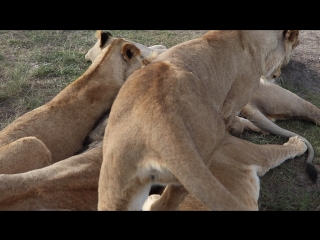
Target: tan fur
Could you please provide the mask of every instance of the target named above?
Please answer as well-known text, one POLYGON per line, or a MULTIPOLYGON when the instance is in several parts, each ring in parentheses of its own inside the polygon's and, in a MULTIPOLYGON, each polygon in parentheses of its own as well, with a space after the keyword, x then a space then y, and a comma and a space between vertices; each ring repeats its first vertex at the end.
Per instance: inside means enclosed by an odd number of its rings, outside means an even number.
POLYGON ((242 133, 244 129, 260 132, 267 134, 271 133, 277 135, 288 138, 293 136, 297 136, 301 137, 308 147, 308 153, 306 169, 311 181, 316 182, 318 177, 318 173, 312 162, 314 158, 314 149, 308 140, 297 134, 282 128, 273 123, 278 119, 285 119, 298 118, 312 121, 317 124, 316 115, 320 116, 318 108, 289 91, 284 89, 273 83, 281 74, 281 68, 289 63, 293 50, 299 45, 298 32, 294 32, 290 38, 292 41, 292 45, 279 66, 275 69, 273 73, 268 76, 261 76, 259 87, 250 100, 238 113, 243 117, 237 117, 235 122, 228 129, 231 133, 236 134, 242 133))
MULTIPOLYGON (((90 49, 88 51, 85 56, 85 60, 93 62, 100 53, 102 49, 108 46, 112 40, 113 38, 110 33, 101 30, 97 30, 95 34, 95 36, 97 39, 97 41, 94 46, 90 49), (110 34, 110 36, 107 41, 103 41, 103 34, 106 35, 106 34, 110 34)), ((167 49, 165 46, 161 45, 156 45, 148 47, 139 43, 133 42, 131 41, 134 45, 140 49, 142 56, 149 56, 154 54, 157 55, 163 52, 167 49)))
MULTIPOLYGON (((270 133, 285 137, 299 136, 300 135, 282 128, 273 123, 277 120, 295 119, 302 119, 313 122, 318 125, 320 122, 320 109, 309 102, 301 98, 297 95, 273 83, 261 79, 259 87, 249 102, 240 111, 240 115, 246 118, 247 122, 242 121, 245 129, 248 129, 253 131, 262 132, 266 134, 270 133)), ((316 182, 318 174, 316 169, 312 163, 314 156, 314 150, 311 144, 305 139, 300 136, 304 140, 308 147, 307 171, 312 182, 316 182)))
MULTIPOLYGON (((49 102, 21 116, 15 120, 0 132, 0 148, 14 141, 27 136, 33 136, 41 140, 50 151, 54 162, 70 157, 82 148, 84 139, 92 129, 97 121, 105 112, 109 110, 120 88, 128 76, 137 69, 144 65, 143 60, 140 55, 140 50, 131 43, 122 39, 113 38, 109 46, 105 48, 83 75, 70 84, 49 102)), ((26 157, 30 150, 26 147, 26 157)), ((28 161, 27 157, 24 161, 28 161)), ((31 170, 26 168, 25 170, 31 170)))
MULTIPOLYGON (((100 169, 102 161, 102 142, 96 138, 95 145, 93 145, 83 153, 71 157, 59 162, 43 168, 19 174, 0 174, 0 180, 1 184, 0 189, 1 194, 0 199, 0 210, 71 210, 90 211, 97 210, 98 196, 98 182, 100 169)), ((229 191, 233 191, 241 200, 241 187, 250 189, 242 191, 252 195, 247 198, 256 201, 257 195, 255 189, 259 189, 259 182, 255 182, 246 185, 253 175, 248 174, 237 174, 237 172, 244 172, 252 170, 249 164, 263 164, 261 169, 266 168, 265 172, 270 168, 282 163, 285 160, 303 153, 306 148, 302 141, 297 139, 291 138, 285 146, 271 145, 258 145, 244 141, 238 141, 236 138, 229 136, 221 143, 222 147, 218 147, 214 155, 218 154, 218 164, 213 163, 210 169, 223 185, 227 187, 229 191), (235 158, 230 160, 228 152, 233 152, 244 156, 235 158), (244 148, 249 150, 242 152, 244 148)), ((199 201, 188 195, 177 210, 207 210, 199 201)), ((176 210, 175 202, 165 202, 152 207, 164 206, 156 210, 176 210)), ((170 188, 174 195, 178 193, 180 188, 170 188)), ((106 121, 101 121, 97 128, 99 128, 106 121)), ((257 206, 253 203, 253 209, 256 210, 257 206)), ((261 172, 254 172, 255 175, 261 172)), ((153 195, 148 200, 152 199, 153 195)))
MULTIPOLYGON (((277 31, 210 31, 203 36, 177 45, 162 53, 146 67, 132 74, 120 90, 111 110, 103 141, 103 159, 99 181, 99 195, 98 210, 140 210, 148 195, 152 183, 173 186, 180 184, 210 210, 243 210, 250 209, 225 188, 209 170, 216 148, 228 135, 226 131, 235 120, 237 112, 248 102, 258 86, 260 75, 270 76, 292 48, 291 35, 297 31, 277 31)), ((180 200, 180 196, 174 196, 180 200)))
MULTIPOLYGON (((214 153, 213 160, 210 167, 210 171, 221 183, 229 191, 245 206, 250 210, 258 210, 258 201, 260 188, 259 177, 264 175, 266 172, 282 163, 286 160, 302 154, 306 151, 307 147, 299 137, 291 137, 288 142, 282 145, 259 145, 230 136, 227 136, 220 144, 214 153)), ((166 188, 160 198, 151 195, 145 203, 144 210, 173 210, 209 210, 195 198, 189 195, 184 199, 179 206, 179 202, 172 201, 172 199, 176 199, 175 195, 184 192, 177 186, 171 186, 166 188)))
POLYGON ((100 145, 81 154, 73 156, 46 167, 39 169, 18 174, 0 174, 0 210, 20 210, 24 211, 29 210, 65 210, 92 211, 97 210, 98 195, 97 191, 100 168, 102 160, 102 147, 100 145))
MULTIPOLYGON (((261 80, 259 86, 257 90, 247 105, 241 110, 240 114, 248 119, 254 119, 254 111, 258 111, 267 117, 270 121, 275 122, 278 120, 297 119, 301 119, 312 122, 319 126, 320 122, 320 109, 314 105, 288 90, 285 89, 276 84, 268 82, 261 80)), ((254 121, 257 122, 256 118, 254 121)))
MULTIPOLYGON (((89 155, 77 155, 67 160, 43 169, 45 170, 33 171, 32 175, 30 174, 25 177, 30 184, 32 178, 37 184, 29 185, 23 185, 24 189, 27 186, 27 188, 33 189, 34 194, 25 195, 22 193, 25 200, 23 201, 16 200, 12 201, 4 201, 8 204, 2 205, 0 200, 0 209, 5 210, 64 210, 68 209, 77 210, 91 210, 95 208, 98 203, 93 200, 96 193, 91 190, 86 190, 86 185, 83 181, 83 186, 81 192, 82 200, 85 195, 85 199, 91 199, 90 201, 86 200, 84 204, 76 204, 72 207, 70 207, 72 202, 78 203, 79 194, 77 193, 81 190, 75 191, 71 190, 70 194, 65 194, 62 190, 61 193, 56 193, 54 184, 49 183, 47 179, 42 177, 45 171, 52 180, 52 183, 57 182, 58 176, 64 176, 61 180, 68 189, 72 189, 73 183, 84 176, 89 176, 87 172, 92 168, 93 168, 90 163, 91 159, 96 159, 97 164, 99 164, 99 159, 102 160, 102 154, 100 157, 91 150, 92 156, 88 158, 88 164, 84 165, 84 164, 77 165, 78 159, 83 159, 89 155), (40 187, 42 188, 48 184, 53 187, 47 187, 47 191, 36 191, 35 189, 40 187), (60 165, 61 167, 60 171, 55 171, 56 167, 60 165), (69 170, 69 165, 74 167, 74 171, 69 170)), ((104 129, 108 119, 108 115, 105 115, 96 128, 89 134, 91 145, 96 148, 103 135, 104 129)), ((179 210, 206 210, 206 208, 198 201, 189 195, 188 195, 179 208, 179 210)), ((21 178, 5 178, 6 180, 2 179, 0 175, 0 182, 8 181, 7 186, 13 186, 21 178)), ((98 181, 98 175, 90 174, 90 182, 98 181)), ((12 193, 12 189, 6 189, 6 197, 9 198, 12 193)))
MULTIPOLYGON (((229 127, 229 131, 234 134, 238 134, 242 133, 244 129, 259 132, 266 134, 270 133, 282 136, 288 138, 297 134, 281 128, 271 122, 261 118, 258 114, 254 114, 259 110, 254 107, 258 101, 259 108, 263 108, 264 104, 268 106, 271 113, 273 107, 277 108, 276 104, 280 103, 277 112, 277 116, 281 117, 281 108, 284 109, 287 107, 279 100, 279 96, 282 96, 282 92, 278 88, 274 93, 274 87, 269 88, 275 84, 269 85, 273 82, 281 75, 281 68, 285 66, 289 63, 293 50, 299 45, 298 32, 295 32, 291 37, 292 43, 292 47, 287 53, 283 61, 273 73, 266 77, 260 78, 260 85, 264 85, 263 87, 259 87, 256 93, 250 101, 240 112, 245 118, 241 117, 237 117, 238 120, 234 122, 232 126, 229 127), (281 94, 275 98, 271 98, 267 96, 274 95, 279 92, 281 94), (263 129, 261 129, 252 123, 253 121, 263 129), (270 84, 266 84, 266 79, 270 84), (243 114, 246 112, 251 114, 243 114), (272 99, 278 99, 275 101, 272 99)), ((101 38, 102 31, 97 29, 96 36, 98 40, 94 46, 90 49, 86 55, 86 59, 93 61, 101 51, 101 49, 107 47, 110 43, 110 39, 101 45, 101 38)), ((138 48, 146 54, 154 54, 153 58, 160 53, 158 52, 151 52, 150 49, 160 49, 161 53, 167 49, 162 45, 157 45, 148 47, 138 43, 134 43, 138 48)), ((308 158, 307 162, 311 163, 314 157, 314 151, 312 145, 305 139, 304 139, 308 147, 308 158)), ((310 119, 308 116, 308 112, 302 110, 300 114, 296 112, 294 112, 302 117, 299 117, 303 119, 305 118, 310 119)), ((101 129, 97 129, 90 134, 95 135, 99 134, 99 138, 103 132, 101 129)), ((315 168, 313 168, 313 174, 312 181, 316 181, 317 175, 315 168)), ((306 101, 302 100, 301 103, 301 107, 305 106, 306 101)), ((294 105, 290 104, 289 109, 283 111, 290 111, 294 105)), ((288 94, 284 96, 289 98, 283 102, 290 101, 288 94)), ((100 126, 101 128, 105 128, 106 124, 100 126)), ((292 101, 295 105, 297 101, 292 101)), ((93 138, 89 134, 88 138, 93 138)))
MULTIPOLYGON (((2 172, 5 173, 12 173, 18 169, 22 168, 19 174, 0 174, 0 192, 5 193, 0 196, 0 210, 97 210, 97 195, 99 173, 102 160, 102 142, 104 130, 108 119, 108 111, 102 117, 87 137, 86 141, 89 145, 80 150, 78 154, 48 166, 44 164, 40 170, 39 163, 46 162, 47 157, 40 150, 45 149, 50 157, 50 152, 42 142, 36 138, 32 137, 21 138, 16 141, 3 147, 10 150, 1 152, 3 160, 0 164, 6 164, 11 166, 5 169, 12 172, 2 172), (30 148, 31 153, 26 150, 31 145, 21 144, 24 139, 31 140, 35 143, 42 143, 42 147, 38 144, 38 149, 30 148), (19 161, 19 165, 13 167, 13 156, 19 161), (30 167, 25 167, 26 164, 34 164, 30 167), (11 147, 14 143, 16 147, 11 147), (9 155, 14 153, 15 155, 9 155)), ((152 55, 142 59, 143 65, 148 64, 155 56, 154 52, 152 55)), ((125 74, 128 69, 117 66, 114 70, 120 74, 125 74)), ((128 50, 128 48, 124 48, 121 50, 128 50)), ((77 110, 81 112, 81 107, 77 110)))
MULTIPOLYGON (((97 192, 99 171, 95 170, 100 168, 102 160, 102 152, 95 150, 87 153, 74 156, 44 169, 32 172, 32 174, 21 174, 14 177, 0 176, 0 182, 5 183, 6 189, 3 191, 7 193, 0 203, 0 210, 61 210, 65 209, 74 210, 96 210, 97 204, 97 192), (27 194, 22 191, 20 198, 9 201, 14 193, 20 191, 16 187, 18 185, 23 189, 27 189, 34 194, 27 194), (64 188, 69 190, 57 191, 56 188, 58 180, 63 183, 64 188), (21 179, 25 179, 23 185, 17 184, 21 179), (84 175, 87 180, 87 182, 80 182, 84 175), (88 189, 88 182, 92 185, 92 189, 88 189), (93 190, 94 182, 96 182, 96 191, 93 190), (37 191, 38 188, 47 189, 44 191, 37 191), (79 201, 79 191, 83 201, 79 201), (72 190, 78 185, 79 190, 72 190), (23 201, 17 200, 21 198, 25 199, 23 201), (60 171, 56 170, 59 165, 60 171), (65 194, 66 191, 70 193, 65 194), (70 204, 73 202, 77 204, 70 204)), ((285 147, 271 146, 265 145, 263 146, 242 142, 229 143, 228 151, 243 157, 236 158, 231 161, 243 161, 244 158, 248 163, 256 161, 259 163, 272 160, 266 152, 272 152, 275 159, 274 162, 278 162, 283 160, 282 152, 287 151, 285 147), (235 144, 240 144, 240 147, 233 147, 235 144), (245 151, 239 151, 242 149, 248 149, 245 151)), ((249 165, 239 164, 237 168, 228 168, 229 158, 225 156, 222 158, 226 166, 223 166, 226 168, 224 176, 219 175, 215 175, 223 185, 228 186, 229 191, 234 184, 238 188, 240 182, 245 183, 248 176, 244 175, 243 178, 238 178, 233 182, 225 182, 229 174, 234 174, 234 172, 244 171, 243 166, 250 169, 249 165)), ((108 114, 106 114, 92 131, 89 135, 90 148, 95 147, 100 147, 105 127, 108 121, 108 114)), ((208 210, 202 204, 193 197, 188 195, 179 206, 178 210, 197 210, 208 210)), ((271 103, 273 98, 272 93, 279 97, 286 96, 283 92, 284 89, 276 85, 274 90, 268 88, 269 85, 273 86, 276 84, 262 84, 267 88, 255 95, 261 97, 265 96, 271 103)), ((284 102, 285 106, 280 107, 279 111, 285 111, 286 107, 294 107, 300 113, 304 112, 307 116, 310 111, 303 111, 309 104, 305 105, 298 97, 296 102, 291 104, 284 102)), ((267 108, 267 112, 274 110, 274 105, 270 105, 271 109, 267 108)), ((213 173, 220 168, 211 167, 213 173)), ((170 210, 168 202, 165 206, 165 210, 170 210)), ((255 201, 255 193, 251 192, 253 201, 255 201)), ((217 151, 222 151, 227 147, 221 148, 219 146, 217 151)), ((314 113, 320 117, 319 109, 314 113)), ((291 144, 294 150, 296 144, 291 144)), ((256 189, 260 186, 257 184, 256 189)), ((260 103, 255 101, 257 105, 260 103)), ((280 100, 279 104, 283 103, 280 100)))
POLYGON ((48 166, 52 163, 51 154, 48 149, 42 141, 34 137, 24 137, 10 143, 0 148, 0 174, 15 174, 48 166))

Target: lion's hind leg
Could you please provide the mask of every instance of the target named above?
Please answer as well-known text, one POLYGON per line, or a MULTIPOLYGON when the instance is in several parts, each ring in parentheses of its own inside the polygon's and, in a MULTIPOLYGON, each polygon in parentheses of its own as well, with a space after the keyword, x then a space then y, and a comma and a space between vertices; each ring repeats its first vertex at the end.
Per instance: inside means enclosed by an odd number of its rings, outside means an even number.
POLYGON ((31 211, 44 210, 78 210, 92 211, 97 209, 97 194, 99 173, 102 160, 102 147, 98 146, 81 154, 73 156, 53 164, 49 166, 34 170, 17 174, 0 174, 0 211, 7 210, 31 211))
MULTIPOLYGON (((124 153, 128 151, 123 151, 119 154, 115 153, 118 149, 114 151, 108 151, 103 152, 103 160, 100 173, 98 187, 98 211, 119 211, 124 210, 141 211, 144 203, 147 199, 152 185, 152 180, 149 173, 150 171, 143 166, 144 165, 135 164, 133 157, 136 154, 127 155, 124 153)), ((142 158, 139 155, 137 159, 142 158)))
POLYGON ((4 146, 0 148, 0 174, 12 174, 21 173, 45 167, 52 164, 51 153, 44 143, 36 137, 25 137, 19 139, 4 146))

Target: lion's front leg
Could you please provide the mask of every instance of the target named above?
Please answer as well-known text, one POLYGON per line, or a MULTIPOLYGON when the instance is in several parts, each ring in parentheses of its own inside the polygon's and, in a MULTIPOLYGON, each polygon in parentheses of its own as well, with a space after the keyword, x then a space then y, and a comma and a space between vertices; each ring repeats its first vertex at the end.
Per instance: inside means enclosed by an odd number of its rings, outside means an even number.
MULTIPOLYGON (((263 176, 266 172, 273 168, 277 167, 285 161, 301 155, 305 153, 307 149, 307 147, 303 140, 299 137, 298 136, 294 136, 289 138, 288 142, 284 143, 281 147, 281 145, 263 145, 259 146, 260 148, 265 150, 264 154, 268 155, 267 156, 268 161, 263 163, 262 167, 258 173, 259 176, 263 176)), ((261 154, 263 153, 262 151, 261 154)))

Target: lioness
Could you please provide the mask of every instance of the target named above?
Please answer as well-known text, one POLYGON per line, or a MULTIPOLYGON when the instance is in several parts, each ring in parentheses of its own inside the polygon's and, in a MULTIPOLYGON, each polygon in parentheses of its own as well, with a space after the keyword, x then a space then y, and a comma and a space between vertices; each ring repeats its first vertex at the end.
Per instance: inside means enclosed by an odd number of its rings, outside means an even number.
MULTIPOLYGON (((310 119, 309 115, 312 114, 307 111, 303 111, 302 107, 307 106, 312 106, 313 109, 318 109, 309 102, 306 106, 306 101, 300 98, 302 101, 297 101, 299 97, 297 96, 293 97, 294 94, 282 94, 281 87, 275 87, 278 89, 275 89, 274 84, 267 84, 266 81, 273 82, 280 76, 282 67, 286 66, 289 62, 291 57, 292 51, 288 51, 280 65, 269 76, 260 78, 260 84, 257 91, 249 102, 244 108, 240 110, 242 117, 236 118, 239 120, 236 125, 230 126, 229 131, 235 134, 240 134, 245 129, 263 133, 265 134, 269 133, 288 138, 299 135, 297 134, 282 128, 270 121, 259 112, 259 109, 264 108, 264 105, 268 105, 268 109, 269 115, 277 115, 281 114, 281 109, 277 107, 280 101, 279 95, 283 101, 279 104, 284 108, 283 112, 289 117, 289 113, 293 108, 285 105, 281 103, 288 102, 293 102, 300 105, 301 112, 297 116, 297 112, 294 110, 291 116, 295 115, 299 118, 306 119, 310 119), (280 94, 275 98, 268 97, 271 93, 273 97, 276 93, 280 94), (273 114, 273 106, 275 109, 275 114, 273 114), (264 94, 260 92, 264 90, 264 94), (261 88, 260 85, 264 85, 261 88)), ((97 30, 96 35, 97 41, 95 45, 90 49, 86 55, 86 59, 92 61, 96 58, 103 48, 107 47, 109 44, 110 33, 105 31, 97 30)), ((301 137, 307 145, 308 149, 307 166, 307 172, 312 182, 316 182, 318 174, 312 163, 314 156, 314 149, 307 139, 301 137)), ((152 48, 138 43, 134 44, 145 54, 149 55, 153 53, 152 48)), ((292 42, 292 50, 296 48, 299 44, 299 39, 295 38, 292 42)), ((167 49, 164 45, 155 45, 154 47, 160 48, 160 52, 156 52, 159 54, 167 49)), ((100 129, 99 134, 103 133, 100 129)), ((286 90, 284 91, 288 92, 290 91, 286 90)))
MULTIPOLYGON (((53 163, 74 155, 77 151, 81 149, 85 138, 93 128, 96 122, 105 112, 109 110, 120 88, 129 75, 137 69, 144 66, 144 59, 142 59, 140 51, 134 44, 119 38, 113 38, 109 46, 102 51, 85 73, 70 84, 49 102, 21 116, 15 120, 0 132, 0 148, 23 137, 33 136, 42 141, 51 153, 53 163)), ((4 173, 9 172, 5 169, 0 168, 0 173, 4 173)), ((32 169, 24 169, 26 171, 32 169)))
MULTIPOLYGON (((273 144, 261 145, 255 144, 248 141, 242 140, 231 135, 227 135, 218 146, 213 154, 211 164, 209 168, 212 173, 222 185, 248 209, 253 210, 258 210, 258 201, 260 189, 260 182, 259 177, 264 175, 268 171, 284 162, 286 160, 302 154, 308 149, 300 138, 296 136, 289 139, 289 141, 282 145, 271 145, 273 144)), ((188 195, 186 191, 181 191, 180 187, 172 185, 165 189, 162 195, 150 195, 143 206, 143 210, 209 210, 193 197, 188 195)))
POLYGON ((186 190, 210 210, 244 210, 249 209, 219 182, 209 169, 215 149, 228 134, 226 130, 236 121, 237 112, 248 102, 258 86, 260 77, 272 74, 292 48, 293 42, 298 38, 299 30, 249 31, 210 31, 198 38, 177 45, 160 54, 147 66, 134 72, 123 85, 112 107, 103 142, 103 160, 99 179, 98 196, 98 210, 140 210, 147 197, 152 184, 179 186, 181 197, 186 190))
MULTIPOLYGON (((97 41, 93 47, 89 49, 85 56, 85 60, 93 62, 98 55, 99 55, 103 48, 107 47, 113 39, 113 38, 110 32, 101 30, 97 30, 95 34, 95 36, 97 39, 97 41)), ((161 45, 156 45, 148 47, 144 45, 135 42, 129 41, 131 42, 137 47, 140 49, 142 55, 147 56, 153 55, 153 54, 157 55, 166 50, 167 49, 165 46, 161 45)))
MULTIPOLYGON (((313 122, 318 125, 320 122, 320 109, 309 102, 301 98, 297 95, 273 83, 264 81, 261 78, 259 87, 249 102, 240 111, 240 115, 241 115, 251 122, 243 122, 245 129, 259 132, 261 129, 264 134, 270 133, 289 138, 289 137, 296 136, 297 134, 282 128, 273 123, 277 120, 294 119, 301 119, 313 122)), ((312 163, 314 156, 314 151, 311 145, 307 140, 303 138, 308 147, 307 172, 312 182, 317 182, 318 172, 312 163)))
POLYGON ((33 136, 28 137, 24 137, 10 143, 4 146, 0 147, 0 173, 7 174, 12 174, 21 173, 30 170, 42 168, 52 164, 51 152, 49 150, 42 141, 33 136))
MULTIPOLYGON (((84 148, 81 153, 43 168, 18 174, 0 174, 0 210, 97 210, 98 198, 98 182, 100 169, 102 161, 102 136, 104 126, 108 123, 108 113, 100 119, 97 125, 91 132, 87 141, 89 145, 84 148)), ((218 146, 215 152, 220 157, 214 158, 210 170, 229 191, 246 204, 250 202, 252 209, 257 210, 257 202, 260 188, 258 174, 263 175, 267 170, 280 164, 285 160, 301 154, 305 151, 306 147, 300 139, 294 138, 290 138, 288 142, 283 145, 259 145, 244 141, 240 141, 230 136, 221 143, 222 147, 218 146), (235 156, 242 156, 230 159, 229 152, 233 152, 235 156), (247 149, 244 154, 242 149, 247 149), (251 165, 257 165, 254 169, 251 165), (225 169, 219 166, 222 165, 225 169)), ((198 201, 188 195, 180 205, 178 210, 208 210, 198 201)), ((177 208, 168 202, 158 202, 152 206, 152 210, 174 210, 177 208)), ((150 205, 159 197, 156 195, 151 195, 144 205, 143 210, 150 210, 150 205)), ((168 197, 164 197, 161 201, 165 201, 168 197)))
MULTIPOLYGON (((76 155, 43 168, 18 174, 0 174, 0 210, 88 210, 92 211, 97 210, 98 198, 98 186, 99 174, 102 161, 102 140, 94 146, 80 154, 76 155)), ((302 140, 296 137, 290 138, 288 142, 283 145, 258 145, 246 141, 242 141, 232 136, 227 136, 214 153, 215 157, 211 166, 210 170, 225 187, 238 199, 246 205, 250 205, 250 209, 257 210, 257 202, 259 195, 259 179, 257 174, 263 175, 268 169, 280 164, 285 160, 301 154, 307 149, 302 140), (247 152, 242 150, 247 148, 247 152), (232 157, 236 154, 236 158, 232 157)), ((178 209, 181 210, 207 210, 201 204, 189 195, 181 204, 178 209)), ((173 210, 176 208, 169 202, 164 202, 160 205, 158 201, 152 208, 154 211, 158 206, 158 210, 173 210)), ((155 195, 150 195, 142 210, 149 210, 151 204, 154 200, 159 198, 155 195)), ((165 196, 162 201, 168 199, 165 196)))
POLYGON ((98 196, 98 181, 102 158, 102 147, 97 146, 81 154, 73 156, 58 162, 42 168, 17 174, 0 174, 0 210, 76 210, 80 211, 83 210, 92 211, 97 210, 98 196))

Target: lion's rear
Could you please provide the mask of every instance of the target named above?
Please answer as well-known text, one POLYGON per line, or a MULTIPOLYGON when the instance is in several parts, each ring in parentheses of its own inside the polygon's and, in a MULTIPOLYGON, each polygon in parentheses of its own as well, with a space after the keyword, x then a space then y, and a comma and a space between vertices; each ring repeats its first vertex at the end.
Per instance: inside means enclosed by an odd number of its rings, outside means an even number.
POLYGON ((103 155, 104 157, 100 181, 106 181, 103 185, 108 187, 103 187, 99 184, 101 199, 100 209, 128 209, 133 202, 127 199, 126 195, 136 196, 138 192, 145 194, 146 189, 150 190, 151 184, 161 183, 159 184, 178 183, 175 176, 180 167, 181 163, 186 161, 192 154, 196 156, 194 160, 207 162, 214 149, 225 133, 222 120, 215 117, 217 113, 208 102, 205 96, 201 96, 201 87, 194 83, 198 81, 193 74, 166 62, 155 62, 135 72, 122 87, 114 103, 104 137, 103 155), (116 205, 114 198, 119 200, 116 205), (197 119, 202 119, 201 124, 197 119))

